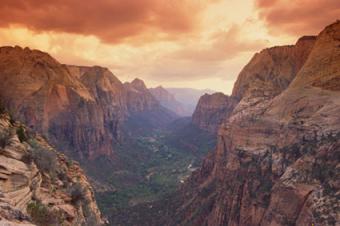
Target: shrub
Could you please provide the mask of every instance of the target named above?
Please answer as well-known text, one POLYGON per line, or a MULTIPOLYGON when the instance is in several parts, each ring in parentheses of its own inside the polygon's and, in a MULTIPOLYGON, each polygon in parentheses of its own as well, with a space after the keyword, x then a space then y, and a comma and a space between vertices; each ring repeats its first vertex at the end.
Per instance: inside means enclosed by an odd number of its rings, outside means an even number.
POLYGON ((4 114, 6 111, 2 103, 0 101, 0 114, 4 114))
POLYGON ((30 203, 29 203, 27 207, 27 212, 31 217, 33 222, 38 225, 40 226, 53 225, 59 225, 66 219, 60 211, 51 210, 46 206, 40 202, 38 201, 34 201, 30 203))
POLYGON ((5 148, 6 144, 7 145, 10 138, 10 134, 9 131, 4 131, 0 133, 0 146, 1 148, 5 148))
POLYGON ((9 113, 10 120, 10 124, 13 125, 14 125, 15 121, 12 115, 10 114, 9 113))
POLYGON ((33 160, 31 153, 26 153, 22 156, 21 160, 25 163, 28 164, 30 164, 34 161, 33 160))
POLYGON ((85 193, 84 188, 78 183, 73 184, 70 188, 69 191, 71 197, 71 201, 73 204, 77 204, 80 200, 81 201, 85 199, 85 193))
POLYGON ((57 165, 57 157, 56 153, 43 147, 36 142, 35 140, 31 140, 30 142, 31 148, 32 146, 31 152, 31 156, 34 162, 37 166, 39 170, 48 174, 52 177, 56 177, 57 165))
POLYGON ((25 132, 25 128, 24 130, 23 126, 19 126, 21 127, 17 128, 16 132, 18 137, 20 141, 20 142, 24 142, 27 141, 27 137, 25 132))

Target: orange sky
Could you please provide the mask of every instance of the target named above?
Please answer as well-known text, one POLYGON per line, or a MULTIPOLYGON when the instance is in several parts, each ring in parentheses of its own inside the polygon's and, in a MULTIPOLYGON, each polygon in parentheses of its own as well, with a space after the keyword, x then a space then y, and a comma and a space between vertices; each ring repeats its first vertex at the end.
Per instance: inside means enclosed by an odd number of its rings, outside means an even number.
POLYGON ((334 0, 98 0, 94 1, 72 0, 0 0, 0 45, 14 45, 27 46, 48 52, 62 63, 81 65, 98 65, 109 67, 116 76, 123 81, 129 81, 136 77, 142 78, 150 87, 161 84, 166 87, 208 88, 229 93, 238 73, 256 51, 274 45, 293 44, 299 36, 316 34, 325 26, 340 18, 340 0, 334 0))

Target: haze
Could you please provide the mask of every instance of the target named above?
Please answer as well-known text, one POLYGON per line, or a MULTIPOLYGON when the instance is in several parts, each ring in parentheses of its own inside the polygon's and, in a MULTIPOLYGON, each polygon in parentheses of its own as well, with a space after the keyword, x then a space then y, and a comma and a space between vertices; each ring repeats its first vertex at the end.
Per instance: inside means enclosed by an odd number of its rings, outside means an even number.
POLYGON ((302 35, 315 34, 340 14, 340 0, 296 0, 292 1, 278 0, 241 0, 170 0, 134 0, 114 1, 104 0, 92 1, 66 0, 47 1, 41 0, 0 0, 0 45, 14 45, 27 46, 49 52, 62 63, 81 65, 99 65, 107 67, 123 81, 129 81, 136 77, 143 79, 149 87, 160 85, 171 87, 209 88, 227 93, 231 92, 232 86, 238 74, 254 53, 266 47, 293 43, 302 35))

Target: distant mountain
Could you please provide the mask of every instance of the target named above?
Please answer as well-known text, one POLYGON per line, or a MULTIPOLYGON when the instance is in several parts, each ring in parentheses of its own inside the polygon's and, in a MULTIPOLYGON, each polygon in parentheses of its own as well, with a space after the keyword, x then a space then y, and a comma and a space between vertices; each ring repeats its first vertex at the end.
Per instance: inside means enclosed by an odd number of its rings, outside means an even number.
POLYGON ((236 98, 226 95, 222 93, 218 92, 213 94, 205 94, 200 98, 194 113, 192 117, 192 123, 199 127, 199 128, 212 133, 216 133, 220 124, 222 123, 224 119, 228 117, 231 112, 238 102, 237 102, 236 98))
POLYGON ((185 88, 166 88, 166 90, 170 92, 176 99, 178 101, 183 105, 185 110, 188 114, 188 115, 192 115, 195 110, 197 104, 200 97, 205 94, 211 94, 217 92, 209 89, 199 90, 201 89, 185 88))
POLYGON ((106 156, 112 158, 116 158, 118 144, 127 139, 127 133, 123 130, 125 124, 131 120, 135 121, 141 119, 148 122, 151 126, 167 123, 176 117, 173 113, 162 107, 145 86, 143 81, 136 79, 132 82, 123 84, 119 79, 106 68, 98 66, 89 67, 65 65, 61 64, 47 53, 27 48, 15 47, 0 47, 0 54, 0 98, 6 108, 10 111, 14 118, 19 119, 35 130, 47 136, 50 142, 69 155, 79 159, 94 159, 99 156, 106 156))
POLYGON ((188 116, 192 114, 192 112, 186 110, 183 104, 178 101, 174 96, 173 94, 172 94, 167 90, 161 86, 157 86, 159 87, 151 88, 149 90, 154 97, 159 101, 161 105, 177 114, 177 115, 182 116, 188 116))

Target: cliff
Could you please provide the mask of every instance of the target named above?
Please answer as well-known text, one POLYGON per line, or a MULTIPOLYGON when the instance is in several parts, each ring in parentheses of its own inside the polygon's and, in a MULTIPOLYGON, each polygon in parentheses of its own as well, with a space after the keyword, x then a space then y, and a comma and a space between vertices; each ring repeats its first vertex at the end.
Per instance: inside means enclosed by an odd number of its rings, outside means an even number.
POLYGON ((123 129, 125 123, 132 116, 144 115, 151 111, 159 112, 158 119, 168 122, 174 118, 169 117, 170 113, 163 109, 159 110, 161 105, 151 94, 141 80, 136 80, 129 84, 123 84, 106 68, 97 66, 89 67, 62 65, 46 53, 37 50, 23 49, 19 47, 0 47, 0 54, 0 99, 15 118, 26 123, 29 127, 47 136, 50 142, 69 155, 78 159, 94 159, 99 156, 106 156, 110 158, 116 158, 116 146, 126 138, 123 129))
POLYGON ((340 188, 337 177, 339 173, 338 164, 340 128, 338 113, 340 109, 340 91, 339 87, 340 73, 340 22, 338 21, 324 29, 315 40, 311 37, 300 39, 296 45, 281 48, 277 47, 265 50, 255 56, 240 74, 232 95, 238 97, 240 101, 231 114, 220 127, 216 152, 207 157, 200 170, 196 172, 182 189, 181 203, 169 224, 191 225, 336 225, 339 220, 339 204, 337 196, 340 188), (307 46, 309 50, 297 50, 300 46, 307 46), (262 62, 261 55, 265 56, 262 62))
POLYGON ((129 111, 132 113, 147 111, 151 110, 160 106, 160 104, 153 96, 149 91, 143 81, 137 78, 130 83, 128 82, 124 83, 124 87, 126 88, 127 94, 127 103, 129 111))
POLYGON ((175 99, 174 95, 173 95, 161 86, 157 86, 159 87, 151 88, 149 90, 154 97, 159 101, 162 106, 172 111, 178 115, 181 116, 185 116, 190 115, 190 112, 186 111, 183 105, 175 99))
POLYGON ((316 36, 304 36, 298 40, 295 45, 285 46, 279 46, 262 50, 261 52, 255 54, 249 63, 243 69, 240 73, 233 89, 232 95, 229 97, 219 94, 215 94, 210 96, 203 95, 198 103, 193 116, 193 123, 205 130, 216 133, 220 124, 224 121, 229 118, 230 113, 234 111, 234 107, 238 106, 236 111, 241 111, 248 107, 251 107, 265 100, 271 99, 285 90, 290 83, 294 78, 305 62, 314 44, 316 36), (240 100, 241 102, 237 104, 240 100))
POLYGON ((7 225, 99 225, 103 224, 100 214, 95 201, 93 191, 86 177, 77 162, 71 161, 51 147, 42 137, 34 133, 23 125, 10 119, 9 115, 1 112, 0 117, 0 209, 0 225, 7 225))
POLYGON ((208 131, 212 133, 216 133, 220 124, 222 123, 224 119, 228 118, 237 103, 236 99, 223 94, 224 93, 216 93, 212 94, 205 94, 200 98, 195 111, 192 117, 192 123, 202 129, 208 131))

